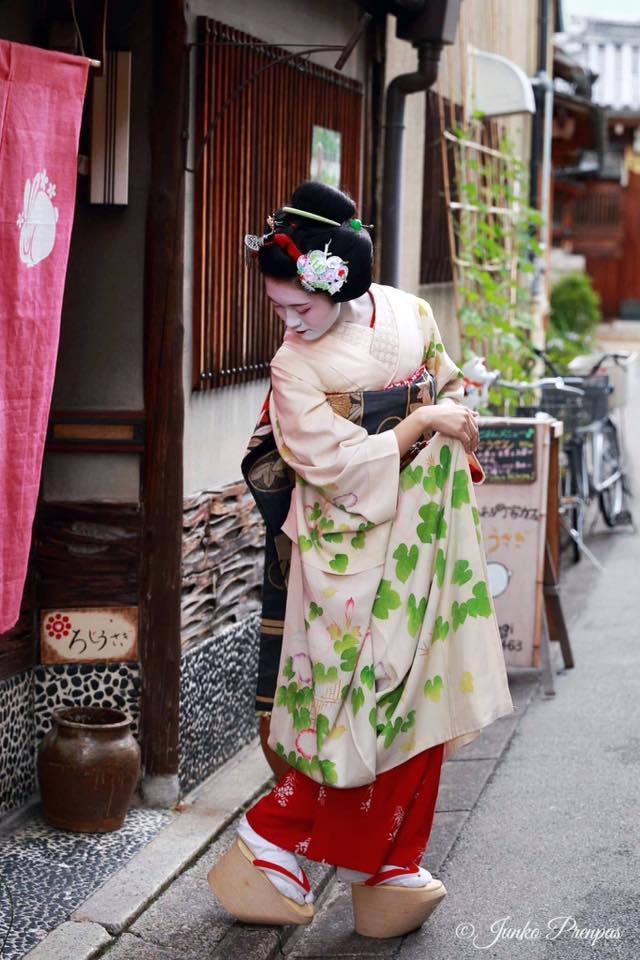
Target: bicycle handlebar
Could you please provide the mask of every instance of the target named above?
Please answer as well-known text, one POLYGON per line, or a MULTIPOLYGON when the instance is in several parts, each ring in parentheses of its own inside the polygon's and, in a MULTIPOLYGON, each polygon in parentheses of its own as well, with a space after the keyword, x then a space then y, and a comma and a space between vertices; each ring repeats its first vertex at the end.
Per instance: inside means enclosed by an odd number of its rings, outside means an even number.
MULTIPOLYGON (((638 358, 638 351, 609 351, 602 354, 597 361, 591 368, 588 373, 584 374, 582 379, 588 378, 594 376, 601 365, 608 359, 612 359, 621 369, 625 369, 633 363, 638 358)), ((533 345, 529 345, 532 352, 540 359, 542 359, 546 367, 556 376, 564 377, 562 379, 572 379, 564 376, 550 358, 546 351, 533 345)))
POLYGON ((615 352, 605 352, 586 375, 587 377, 595 375, 599 367, 608 359, 613 359, 616 365, 624 369, 637 359, 638 351, 629 351, 615 352))
POLYGON ((496 383, 504 388, 511 389, 519 393, 525 393, 536 388, 546 386, 552 386, 561 392, 584 396, 585 391, 579 387, 569 385, 564 382, 566 378, 559 377, 547 377, 534 381, 529 382, 523 381, 507 381, 500 379, 496 380, 496 383))

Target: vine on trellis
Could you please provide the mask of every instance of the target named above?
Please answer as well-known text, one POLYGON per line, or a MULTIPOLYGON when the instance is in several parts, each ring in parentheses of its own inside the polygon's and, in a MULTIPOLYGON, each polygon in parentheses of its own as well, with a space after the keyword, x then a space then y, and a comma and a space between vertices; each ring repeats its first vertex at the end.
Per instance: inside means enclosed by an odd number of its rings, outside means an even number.
MULTIPOLYGON (((452 254, 458 316, 465 360, 475 353, 485 357, 489 370, 499 370, 502 378, 508 380, 527 380, 536 361, 529 346, 534 328, 532 284, 536 258, 542 252, 537 236, 544 222, 540 212, 527 205, 528 189, 527 169, 508 137, 502 134, 497 149, 481 143, 481 115, 475 114, 468 124, 444 132, 445 141, 454 144, 454 178, 457 200, 447 197, 455 248, 452 254)), ((492 412, 509 413, 517 400, 513 392, 495 386, 488 395, 492 412)))

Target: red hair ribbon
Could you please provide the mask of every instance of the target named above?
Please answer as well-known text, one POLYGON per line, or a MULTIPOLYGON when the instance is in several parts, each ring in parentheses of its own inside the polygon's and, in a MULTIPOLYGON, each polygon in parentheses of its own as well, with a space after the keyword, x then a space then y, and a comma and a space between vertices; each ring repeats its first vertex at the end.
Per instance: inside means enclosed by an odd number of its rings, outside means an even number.
POLYGON ((282 233, 276 233, 271 242, 275 243, 282 249, 296 262, 301 255, 301 252, 290 236, 282 233))

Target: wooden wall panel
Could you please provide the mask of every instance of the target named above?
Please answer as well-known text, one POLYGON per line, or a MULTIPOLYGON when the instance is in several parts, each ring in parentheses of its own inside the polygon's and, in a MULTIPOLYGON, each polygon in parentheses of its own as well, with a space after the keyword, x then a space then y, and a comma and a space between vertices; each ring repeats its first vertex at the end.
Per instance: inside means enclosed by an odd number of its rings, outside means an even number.
POLYGON ((267 230, 265 217, 285 201, 297 184, 310 178, 312 129, 315 124, 341 132, 341 188, 357 199, 360 194, 360 150, 363 116, 363 89, 358 82, 297 56, 276 64, 288 51, 262 43, 249 35, 207 18, 199 18, 196 75, 195 174, 194 313, 193 388, 206 389, 266 377, 270 360, 281 341, 281 325, 267 305, 258 271, 245 268, 243 235, 267 230), (259 70, 257 82, 248 81, 259 70))
POLYGON ((142 545, 142 512, 138 506, 94 503, 64 503, 40 502, 34 524, 33 543, 19 621, 13 629, 0 637, 0 681, 27 669, 39 661, 38 634, 38 617, 40 609, 58 606, 107 606, 138 605, 140 577, 139 573, 142 545))
POLYGON ((586 270, 601 298, 604 317, 614 317, 618 315, 621 297, 621 266, 625 255, 624 220, 625 194, 619 183, 606 181, 578 181, 574 183, 557 181, 554 187, 554 218, 553 243, 566 251, 586 256, 586 270))
POLYGON ((38 580, 38 604, 40 608, 56 606, 77 606, 138 605, 139 571, 142 546, 142 513, 138 507, 92 503, 47 503, 39 505, 34 549, 38 580))

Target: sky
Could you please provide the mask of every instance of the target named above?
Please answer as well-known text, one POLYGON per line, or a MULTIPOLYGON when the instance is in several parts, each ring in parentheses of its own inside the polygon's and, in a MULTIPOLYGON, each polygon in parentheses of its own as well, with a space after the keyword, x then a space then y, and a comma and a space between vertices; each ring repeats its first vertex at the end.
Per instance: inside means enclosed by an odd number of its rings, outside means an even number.
POLYGON ((628 20, 640 22, 640 0, 609 0, 605 3, 601 0, 561 0, 563 12, 566 20, 572 15, 592 16, 612 20, 628 20))

